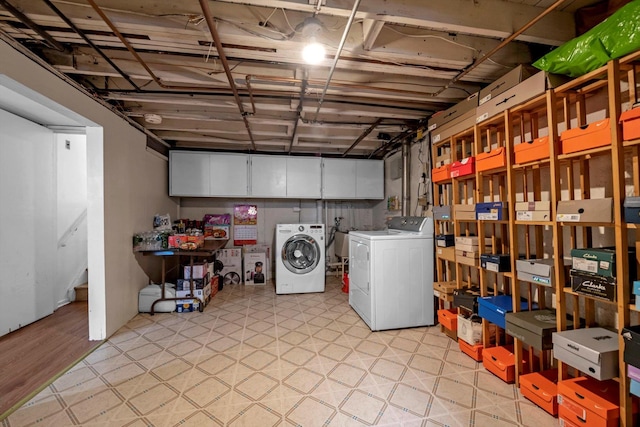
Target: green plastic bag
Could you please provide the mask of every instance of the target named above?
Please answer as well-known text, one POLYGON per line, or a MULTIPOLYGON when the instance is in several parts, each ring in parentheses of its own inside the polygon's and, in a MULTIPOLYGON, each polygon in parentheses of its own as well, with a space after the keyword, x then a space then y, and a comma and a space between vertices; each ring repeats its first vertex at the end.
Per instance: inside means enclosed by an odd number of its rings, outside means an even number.
POLYGON ((605 65, 609 60, 618 58, 640 49, 640 0, 634 0, 621 8, 607 19, 584 34, 567 42, 544 56, 533 63, 536 68, 553 73, 567 75, 571 77, 578 77, 605 65))

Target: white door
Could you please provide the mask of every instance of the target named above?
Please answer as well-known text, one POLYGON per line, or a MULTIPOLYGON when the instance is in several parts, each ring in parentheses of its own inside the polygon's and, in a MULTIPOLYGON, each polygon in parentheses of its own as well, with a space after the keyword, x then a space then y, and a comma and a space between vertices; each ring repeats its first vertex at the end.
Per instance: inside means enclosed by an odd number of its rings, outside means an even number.
POLYGON ((282 156, 252 155, 250 160, 251 166, 251 195, 255 197, 282 198, 287 197, 287 158, 282 156))
POLYGON ((214 153, 210 155, 210 175, 211 195, 215 197, 226 196, 230 197, 239 196, 248 196, 248 180, 249 170, 248 168, 249 156, 244 154, 214 153))
POLYGON ((54 133, 48 129, 4 111, 0 110, 0 194, 0 271, 0 335, 6 334, 52 313, 55 307, 52 284, 56 277, 56 213, 54 155, 54 133))
POLYGON ((208 153, 196 152, 171 151, 170 154, 170 160, 169 164, 170 170, 170 179, 169 192, 171 196, 199 196, 204 197, 210 195, 210 162, 208 153))
POLYGON ((384 160, 372 160, 358 159, 356 165, 356 198, 373 199, 384 199, 384 160))
POLYGON ((338 159, 326 158, 322 160, 322 199, 352 199, 356 197, 356 159, 338 159))
POLYGON ((367 324, 371 327, 372 317, 372 302, 370 274, 370 253, 369 242, 363 239, 359 239, 354 237, 350 237, 349 262, 349 303, 367 324))
POLYGON ((321 199, 321 158, 313 157, 287 157, 287 197, 291 198, 314 199, 321 199))

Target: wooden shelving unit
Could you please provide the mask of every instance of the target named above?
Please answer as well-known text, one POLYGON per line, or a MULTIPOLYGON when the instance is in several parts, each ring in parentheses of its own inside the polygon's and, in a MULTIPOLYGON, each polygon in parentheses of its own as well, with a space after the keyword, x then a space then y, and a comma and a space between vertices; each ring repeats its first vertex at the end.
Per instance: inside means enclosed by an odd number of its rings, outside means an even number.
MULTIPOLYGON (((478 235, 481 253, 511 253, 511 273, 495 273, 449 260, 437 268, 437 280, 455 279, 459 288, 479 284, 482 295, 505 293, 512 295, 515 311, 519 310, 521 298, 536 302, 541 309, 555 307, 557 314, 557 329, 603 326, 617 329, 619 334, 624 327, 640 322, 640 311, 630 300, 630 282, 637 279, 629 277, 628 246, 640 241, 640 228, 637 224, 625 224, 623 206, 625 196, 640 196, 640 139, 623 141, 619 116, 640 100, 636 88, 640 71, 640 51, 619 60, 610 61, 606 66, 571 81, 510 109, 438 144, 449 144, 453 161, 500 147, 506 148, 506 166, 451 180, 433 188, 439 202, 455 204, 499 201, 508 203, 508 218, 497 221, 462 220, 454 217, 445 226, 457 236, 478 235), (616 246, 616 302, 607 301, 572 291, 566 262, 573 248, 616 246), (564 131, 609 118, 612 144, 563 155, 560 136, 564 131), (612 222, 581 222, 557 221, 558 202, 564 201, 613 198, 612 222), (527 258, 552 258, 554 262, 554 285, 550 287, 526 282, 518 279, 515 260, 520 256, 527 258), (521 164, 515 164, 514 149, 518 144, 544 136, 549 138, 549 157, 521 164), (515 212, 515 202, 550 201, 550 218, 546 221, 517 220, 515 212), (603 311, 611 314, 611 324, 601 315, 603 311), (491 246, 485 245, 484 236, 493 238, 491 246)), ((619 346, 620 426, 632 427, 630 386, 623 357, 624 340, 620 335, 619 346)), ((581 373, 557 361, 559 381, 581 373)), ((523 344, 514 339, 517 374, 522 374, 523 344)), ((541 362, 535 370, 547 369, 553 361, 551 353, 536 354, 541 362)), ((484 345, 490 345, 486 319, 483 326, 485 334, 484 345)), ((534 352, 529 351, 530 356, 532 364, 534 352)))

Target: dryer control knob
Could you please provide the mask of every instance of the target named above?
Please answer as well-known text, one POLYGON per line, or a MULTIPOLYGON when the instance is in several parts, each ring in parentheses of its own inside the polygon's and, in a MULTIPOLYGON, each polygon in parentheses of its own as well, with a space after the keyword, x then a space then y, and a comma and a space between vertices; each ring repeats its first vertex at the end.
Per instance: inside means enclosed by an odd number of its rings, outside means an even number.
POLYGON ((304 231, 304 226, 300 225, 298 228, 298 229, 300 232, 304 231))

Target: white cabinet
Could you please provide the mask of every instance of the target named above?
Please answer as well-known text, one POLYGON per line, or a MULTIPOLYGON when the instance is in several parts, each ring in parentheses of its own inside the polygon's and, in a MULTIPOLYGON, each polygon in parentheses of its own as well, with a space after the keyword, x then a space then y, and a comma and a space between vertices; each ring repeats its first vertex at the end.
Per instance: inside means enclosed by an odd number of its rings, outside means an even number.
POLYGON ((250 160, 251 166, 251 196, 260 197, 282 198, 287 197, 287 157, 282 156, 252 155, 250 160))
POLYGON ((380 160, 350 159, 332 159, 328 158, 323 160, 322 177, 322 195, 323 199, 384 199, 384 162, 380 160))
POLYGON ((175 151, 170 151, 169 174, 170 178, 169 191, 170 196, 210 196, 210 162, 208 153, 175 151))
POLYGON ((384 160, 372 160, 358 159, 356 162, 356 198, 373 199, 384 199, 384 160))
POLYGON ((291 198, 310 199, 320 199, 322 195, 321 188, 321 158, 317 157, 287 157, 287 176, 286 180, 287 184, 287 197, 291 198))
POLYGON ((249 155, 243 154, 217 153, 210 153, 210 159, 211 177, 210 175, 211 190, 209 195, 215 197, 226 197, 247 196, 249 193, 248 183, 249 171, 249 155))
POLYGON ((352 199, 356 198, 356 159, 340 159, 324 158, 322 164, 322 199, 352 199))

